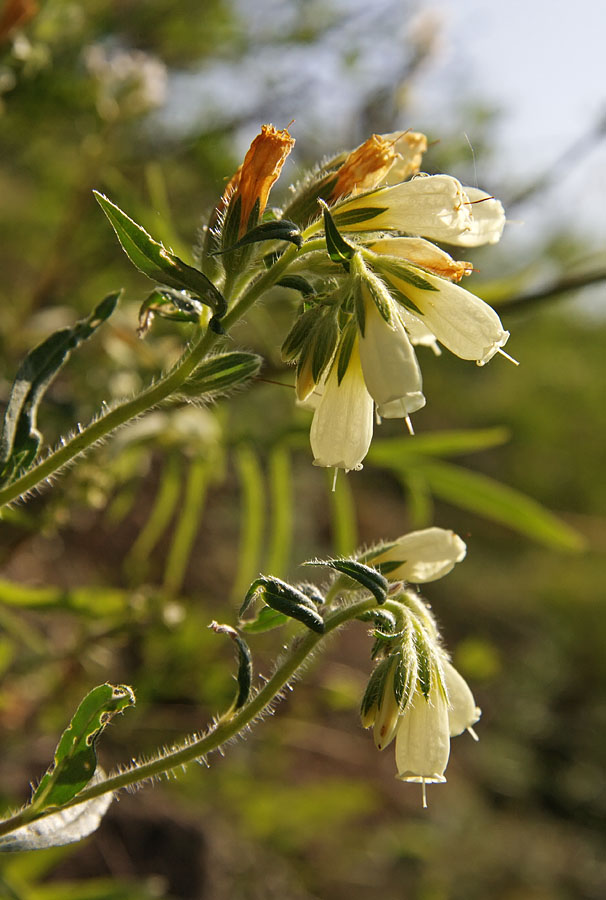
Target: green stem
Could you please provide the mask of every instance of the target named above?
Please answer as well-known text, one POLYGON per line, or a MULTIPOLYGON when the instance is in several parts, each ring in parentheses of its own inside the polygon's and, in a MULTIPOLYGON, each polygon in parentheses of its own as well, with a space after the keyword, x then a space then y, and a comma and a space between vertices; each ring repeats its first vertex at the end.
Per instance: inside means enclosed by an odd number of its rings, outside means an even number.
MULTIPOLYGON (((176 391, 215 345, 220 335, 208 329, 187 349, 181 358, 170 371, 135 397, 120 404, 102 415, 16 480, 0 490, 0 507, 22 496, 50 477, 109 434, 132 419, 144 413, 176 391)), ((312 241, 300 251, 290 246, 275 264, 245 289, 222 320, 222 325, 225 331, 241 318, 264 292, 273 286, 299 254, 317 249, 322 241, 312 241)))
MULTIPOLYGON (((106 793, 116 791, 151 778, 155 778, 202 757, 215 750, 235 736, 244 731, 265 711, 271 707, 298 670, 306 661, 326 635, 344 624, 377 605, 374 596, 333 611, 326 617, 324 635, 309 631, 301 638, 295 641, 288 656, 276 669, 272 676, 252 699, 232 716, 221 719, 210 733, 195 740, 189 741, 157 759, 135 766, 129 770, 112 776, 84 790, 60 809, 65 809, 93 799, 106 793)), ((43 811, 37 814, 27 807, 19 813, 0 823, 0 836, 11 832, 17 828, 51 814, 57 810, 43 811)))

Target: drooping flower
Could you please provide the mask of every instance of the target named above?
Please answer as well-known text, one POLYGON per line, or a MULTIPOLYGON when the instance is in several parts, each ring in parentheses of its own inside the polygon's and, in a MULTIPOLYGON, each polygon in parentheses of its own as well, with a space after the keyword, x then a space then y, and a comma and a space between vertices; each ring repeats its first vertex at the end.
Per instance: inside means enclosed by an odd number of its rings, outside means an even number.
POLYGON ((443 660, 443 667, 444 677, 449 703, 448 711, 450 735, 452 737, 460 735, 466 730, 477 740, 473 727, 479 720, 481 716, 481 712, 466 681, 448 660, 443 660))
POLYGON ((356 339, 345 373, 339 381, 338 366, 333 363, 320 386, 320 396, 314 414, 310 432, 310 440, 315 466, 342 468, 347 471, 359 469, 371 443, 373 428, 373 401, 366 387, 361 365, 358 344, 356 339))
POLYGON ((401 780, 425 784, 446 782, 444 774, 448 762, 450 750, 450 735, 447 700, 439 685, 435 685, 426 698, 420 691, 416 691, 409 706, 400 717, 396 735, 396 752, 397 777, 401 780))
POLYGON ((421 372, 410 340, 397 310, 393 310, 391 323, 386 322, 376 306, 366 283, 362 282, 361 287, 365 313, 364 332, 359 341, 361 365, 367 389, 376 404, 379 416, 396 417, 405 417, 422 408, 426 402, 422 390, 421 372), (392 414, 399 410, 397 416, 392 414))
POLYGON ((448 574, 456 564, 465 558, 467 549, 462 539, 452 531, 435 526, 411 532, 382 548, 377 548, 364 555, 364 559, 374 566, 384 563, 398 563, 397 568, 389 568, 389 579, 395 581, 401 580, 417 584, 431 582, 448 574))

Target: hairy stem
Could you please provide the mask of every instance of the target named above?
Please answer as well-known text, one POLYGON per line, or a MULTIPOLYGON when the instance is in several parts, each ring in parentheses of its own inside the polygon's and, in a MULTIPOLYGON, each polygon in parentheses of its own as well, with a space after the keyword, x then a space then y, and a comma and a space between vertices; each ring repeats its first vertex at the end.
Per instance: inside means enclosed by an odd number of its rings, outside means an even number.
MULTIPOLYGON (((334 610, 326 616, 324 635, 308 631, 298 640, 294 642, 288 655, 277 667, 274 673, 257 694, 244 706, 231 716, 220 719, 211 732, 204 736, 189 741, 152 761, 135 765, 127 771, 109 777, 103 781, 85 789, 61 808, 65 809, 93 799, 103 794, 116 791, 165 774, 194 760, 202 758, 245 730, 280 697, 283 690, 327 634, 377 605, 374 597, 360 600, 351 605, 334 610)), ((56 809, 36 813, 27 807, 19 813, 0 823, 0 836, 9 833, 17 828, 56 812, 56 809)))
MULTIPOLYGON (((208 328, 199 338, 188 347, 181 358, 171 370, 135 397, 120 404, 100 416, 59 447, 17 479, 0 490, 0 507, 22 496, 69 464, 96 443, 124 424, 146 412, 177 391, 188 377, 217 343, 220 336, 208 328)), ((298 251, 296 247, 289 247, 271 268, 250 284, 235 301, 221 323, 226 332, 245 314, 261 295, 277 282, 298 254, 317 249, 322 241, 312 241, 298 251)))

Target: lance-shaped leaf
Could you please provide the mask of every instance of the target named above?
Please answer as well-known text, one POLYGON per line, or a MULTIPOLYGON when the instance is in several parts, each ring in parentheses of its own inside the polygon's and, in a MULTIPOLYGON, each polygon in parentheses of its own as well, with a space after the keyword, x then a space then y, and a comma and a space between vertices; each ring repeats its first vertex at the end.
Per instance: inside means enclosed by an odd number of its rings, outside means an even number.
POLYGON ((82 700, 69 726, 63 734, 56 749, 52 766, 42 779, 32 798, 31 807, 37 811, 65 804, 75 796, 89 783, 95 772, 97 764, 95 744, 97 739, 114 716, 135 703, 135 699, 132 689, 124 684, 116 686, 106 683, 95 688, 82 700))
POLYGON ((326 560, 312 560, 302 565, 324 565, 330 567, 352 579, 373 594, 379 604, 385 603, 389 582, 379 571, 354 559, 328 559, 326 560))
POLYGON ((253 671, 251 652, 246 642, 238 633, 235 629, 230 626, 218 623, 214 620, 209 626, 215 633, 227 635, 235 643, 238 660, 238 671, 237 676, 238 690, 229 712, 234 712, 244 706, 250 695, 253 671))
POLYGON ((0 437, 0 483, 11 480, 29 467, 37 455, 43 437, 37 428, 37 411, 44 394, 75 348, 93 335, 99 326, 109 318, 118 303, 120 291, 108 295, 98 304, 89 316, 71 327, 58 330, 28 353, 18 370, 12 387, 0 437))
POLYGON ((323 209, 325 235, 328 254, 333 262, 342 264, 346 271, 349 271, 349 262, 353 257, 356 252, 356 248, 345 240, 341 235, 330 213, 327 204, 321 200, 319 202, 323 209))
POLYGON ((361 207, 340 211, 337 208, 334 212, 334 221, 339 225, 343 227, 351 226, 369 221, 382 213, 387 211, 388 207, 377 207, 370 206, 366 207, 361 207))
POLYGON ((182 321, 198 323, 203 310, 203 305, 201 301, 191 296, 188 292, 167 288, 154 290, 144 301, 139 310, 139 321, 138 334, 141 338, 148 332, 155 315, 177 321, 182 321))
POLYGON ((230 246, 219 251, 215 251, 214 255, 218 255, 230 252, 246 245, 257 243, 269 240, 278 241, 286 241, 292 243, 299 248, 303 245, 303 239, 299 228, 294 222, 284 219, 265 222, 253 228, 241 237, 237 242, 230 246))
MULTIPOLYGON (((380 710, 385 691, 386 684, 393 661, 392 657, 388 657, 379 662, 372 672, 362 700, 360 713, 363 725, 366 725, 366 718, 373 709, 380 710)), ((374 720, 374 715, 369 723, 370 725, 374 720)))
POLYGON ((302 276, 298 275, 286 275, 276 283, 277 285, 295 290, 301 293, 303 298, 311 297, 316 293, 315 290, 308 280, 302 276))
POLYGON ((264 606, 259 612, 256 619, 242 622, 240 626, 243 631, 252 634, 262 633, 274 629, 283 625, 288 621, 288 616, 273 609, 268 606, 264 606))
POLYGON ((95 196, 110 222, 124 250, 131 261, 139 270, 153 280, 173 288, 191 291, 204 303, 212 308, 216 318, 223 316, 227 308, 226 300, 214 285, 202 272, 190 266, 166 249, 163 244, 155 240, 141 227, 106 197, 95 190, 95 196))
POLYGON ((323 619, 319 614, 313 601, 300 590, 276 577, 272 576, 261 576, 252 583, 246 595, 239 613, 240 619, 256 596, 260 596, 269 607, 301 622, 317 633, 324 633, 325 628, 323 619))
MULTIPOLYGON (((83 803, 56 812, 20 827, 0 837, 0 852, 10 852, 36 850, 66 845, 84 839, 98 828, 104 815, 112 802, 113 794, 109 792, 83 803)), ((104 773, 98 768, 90 782, 91 786, 104 780, 104 773)))
POLYGON ((179 394, 191 397, 197 397, 222 391, 243 384, 256 376, 260 369, 263 361, 261 357, 255 354, 244 351, 232 351, 211 356, 198 366, 179 389, 179 394))

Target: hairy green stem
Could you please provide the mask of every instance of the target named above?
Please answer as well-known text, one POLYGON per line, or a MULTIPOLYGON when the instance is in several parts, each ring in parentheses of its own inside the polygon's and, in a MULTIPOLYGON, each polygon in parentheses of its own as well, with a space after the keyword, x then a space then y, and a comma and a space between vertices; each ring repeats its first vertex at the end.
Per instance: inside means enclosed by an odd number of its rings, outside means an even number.
MULTIPOLYGON (((127 771, 109 777, 103 781, 85 789, 60 809, 65 809, 93 799, 109 792, 113 792, 168 773, 192 761, 202 758, 245 730, 278 699, 284 689, 326 635, 377 605, 376 599, 372 597, 360 600, 349 606, 339 608, 326 615, 324 635, 309 631, 293 644, 289 654, 277 667, 274 673, 257 694, 244 706, 231 716, 220 719, 211 732, 204 736, 187 742, 154 760, 136 765, 127 771)), ((0 823, 0 837, 30 822, 46 817, 58 810, 50 810, 37 813, 27 807, 19 813, 0 823)))
MULTIPOLYGON (((0 507, 22 496, 69 464, 77 457, 118 428, 157 405, 179 389, 182 384, 217 343, 220 336, 208 328, 184 353, 181 358, 170 371, 136 396, 107 411, 79 432, 16 480, 0 490, 0 507)), ((275 284, 298 255, 319 249, 323 241, 309 241, 301 250, 290 246, 272 267, 245 288, 220 323, 226 332, 245 314, 261 295, 275 284)))

